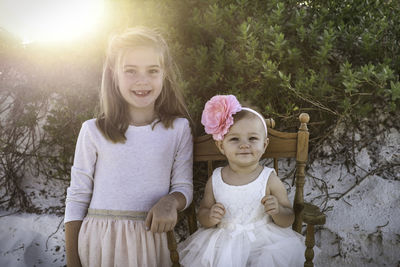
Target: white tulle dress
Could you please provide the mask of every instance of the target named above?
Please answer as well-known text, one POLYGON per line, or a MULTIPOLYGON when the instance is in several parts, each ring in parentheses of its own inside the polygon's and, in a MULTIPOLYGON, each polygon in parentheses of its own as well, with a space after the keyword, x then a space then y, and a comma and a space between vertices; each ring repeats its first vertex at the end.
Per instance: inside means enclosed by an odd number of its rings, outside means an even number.
POLYGON ((223 203, 227 213, 217 227, 209 228, 201 228, 178 246, 182 266, 189 266, 193 267, 202 266, 234 267, 251 266, 268 267, 266 266, 284 267, 303 266, 305 260, 304 256, 305 250, 304 237, 290 228, 283 228, 274 224, 270 216, 265 213, 261 200, 264 196, 268 179, 273 169, 265 167, 258 178, 249 184, 238 186, 226 184, 222 179, 220 167, 214 170, 212 177, 213 192, 216 202, 223 203))

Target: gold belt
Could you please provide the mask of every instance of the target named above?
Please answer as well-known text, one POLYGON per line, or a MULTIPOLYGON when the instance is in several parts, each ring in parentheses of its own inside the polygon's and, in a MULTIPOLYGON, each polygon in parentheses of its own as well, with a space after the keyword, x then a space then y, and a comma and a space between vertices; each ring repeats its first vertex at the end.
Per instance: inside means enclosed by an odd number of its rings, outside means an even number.
POLYGON ((147 216, 147 212, 141 211, 133 211, 115 210, 95 209, 90 209, 89 207, 87 215, 89 217, 104 218, 132 220, 145 220, 147 216))

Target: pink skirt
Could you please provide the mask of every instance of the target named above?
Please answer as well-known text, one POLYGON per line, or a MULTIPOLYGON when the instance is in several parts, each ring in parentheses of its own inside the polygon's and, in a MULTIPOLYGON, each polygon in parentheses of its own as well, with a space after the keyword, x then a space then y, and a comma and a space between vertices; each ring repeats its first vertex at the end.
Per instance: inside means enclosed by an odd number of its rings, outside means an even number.
POLYGON ((145 229, 144 221, 146 217, 146 212, 124 211, 89 209, 87 215, 84 219, 79 233, 78 246, 80 259, 83 267, 90 266, 103 267, 148 266, 152 266, 156 267, 161 266, 171 266, 170 254, 168 249, 166 233, 154 233, 145 229))

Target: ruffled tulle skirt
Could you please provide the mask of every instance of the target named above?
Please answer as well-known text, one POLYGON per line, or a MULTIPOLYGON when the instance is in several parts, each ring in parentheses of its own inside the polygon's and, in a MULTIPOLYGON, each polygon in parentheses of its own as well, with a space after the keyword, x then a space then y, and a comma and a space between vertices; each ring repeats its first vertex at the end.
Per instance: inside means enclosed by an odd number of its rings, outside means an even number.
POLYGON ((124 267, 149 266, 153 267, 166 266, 171 266, 170 255, 167 244, 167 238, 166 233, 154 233, 145 229, 143 218, 137 218, 137 212, 123 211, 114 211, 94 210, 99 212, 89 215, 83 220, 79 235, 78 244, 79 255, 81 260, 82 266, 111 267, 117 266, 124 267))
POLYGON ((261 221, 245 225, 229 223, 222 224, 215 228, 200 229, 183 242, 178 245, 178 249, 180 257, 180 263, 184 266, 189 266, 198 267, 203 266, 210 267, 214 266, 223 267, 227 266, 238 267, 251 266, 268 267, 266 266, 283 267, 304 266, 305 259, 304 255, 305 251, 304 237, 290 228, 282 228, 271 222, 261 221))

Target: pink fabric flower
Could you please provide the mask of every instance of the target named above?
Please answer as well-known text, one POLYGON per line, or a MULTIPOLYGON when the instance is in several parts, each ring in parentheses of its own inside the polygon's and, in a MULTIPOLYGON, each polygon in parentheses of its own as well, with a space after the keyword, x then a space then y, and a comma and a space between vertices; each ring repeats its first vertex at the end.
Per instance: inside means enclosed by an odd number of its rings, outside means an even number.
POLYGON ((223 140, 224 136, 229 130, 230 127, 233 123, 233 115, 240 111, 242 108, 240 104, 234 95, 218 95, 211 98, 206 104, 202 114, 201 123, 205 126, 205 130, 207 134, 212 134, 214 140, 223 140))

